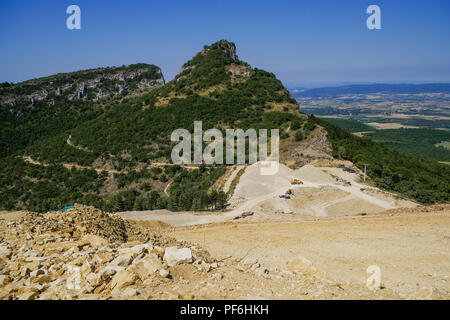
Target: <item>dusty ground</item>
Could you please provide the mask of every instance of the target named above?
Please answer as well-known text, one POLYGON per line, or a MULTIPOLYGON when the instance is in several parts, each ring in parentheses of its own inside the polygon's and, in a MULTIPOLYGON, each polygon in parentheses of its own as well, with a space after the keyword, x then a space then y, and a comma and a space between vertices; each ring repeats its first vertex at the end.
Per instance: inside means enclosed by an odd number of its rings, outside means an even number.
MULTIPOLYGON (((229 222, 199 226, 171 228, 161 223, 135 222, 142 227, 157 228, 165 240, 164 235, 174 237, 194 249, 203 247, 209 251, 211 259, 198 258, 192 263, 166 268, 170 276, 162 277, 157 273, 147 277, 142 277, 135 283, 118 292, 98 293, 88 286, 79 292, 61 292, 62 287, 52 288, 59 280, 52 267, 45 269, 46 264, 41 268, 55 281, 47 285, 17 281, 4 286, 0 299, 9 297, 51 299, 261 299, 450 299, 449 275, 450 267, 450 205, 442 206, 395 209, 367 216, 321 217, 310 216, 300 220, 289 215, 281 215, 285 220, 252 221, 253 216, 229 222), (381 288, 374 291, 369 290, 366 285, 367 277, 366 270, 369 265, 377 265, 381 271, 381 288)), ((24 216, 24 212, 0 212, 0 232, 5 238, 0 244, 18 249, 26 239, 10 224, 24 216)), ((40 247, 47 245, 41 239, 50 236, 48 232, 35 236, 37 244, 32 246, 34 251, 43 251, 41 259, 50 262, 56 258, 40 247)), ((86 254, 89 258, 99 252, 89 247, 84 247, 74 255, 86 254)), ((12 269, 8 271, 2 267, 0 273, 20 278, 20 274, 12 269)), ((58 268, 64 268, 69 264, 57 264, 58 268)), ((14 263, 23 261, 15 258, 14 263)))
MULTIPOLYGON (((292 259, 287 267, 280 269, 276 266, 264 264, 253 257, 228 257, 217 259, 195 244, 182 242, 134 227, 114 215, 80 205, 74 209, 45 215, 29 213, 0 212, 0 300, 107 299, 275 299, 395 299, 400 297, 397 293, 388 288, 371 291, 364 285, 336 280, 326 275, 302 258, 292 259), (173 265, 166 256, 174 244, 192 253, 192 257, 178 257, 173 265)), ((154 230, 155 224, 143 223, 141 227, 149 227, 154 230)), ((436 293, 431 297, 439 298, 436 293)))
MULTIPOLYGON (((450 207, 446 206, 429 212, 420 212, 416 209, 398 209, 390 214, 341 218, 324 218, 308 221, 231 222, 219 225, 177 228, 166 233, 180 240, 196 242, 218 258, 240 259, 244 257, 255 258, 264 265, 284 270, 289 270, 289 264, 300 255, 310 261, 318 272, 335 281, 364 289, 367 278, 366 269, 371 265, 378 265, 381 270, 381 280, 385 287, 401 298, 424 298, 431 297, 450 298, 450 216, 450 207)), ((359 293, 355 290, 353 297, 359 293)))
MULTIPOLYGON (((120 214, 124 218, 144 221, 161 220, 176 227, 162 230, 166 235, 199 244, 220 260, 231 262, 230 268, 248 259, 269 269, 269 280, 254 280, 254 286, 249 282, 240 294, 247 292, 251 297, 296 298, 361 298, 450 299, 449 275, 450 271, 450 205, 427 208, 371 186, 370 182, 362 182, 359 173, 348 173, 336 167, 336 163, 317 163, 294 170, 282 165, 275 176, 260 176, 258 164, 246 168, 230 200, 230 209, 226 212, 206 213, 130 212, 120 214), (377 265, 381 271, 382 290, 371 292, 366 288, 367 267, 377 265), (292 188, 291 198, 286 200, 278 196, 292 188), (299 185, 290 185, 291 178, 299 178, 303 183, 299 185), (296 290, 300 286, 300 292, 309 292, 304 296, 296 290), (343 290, 334 291, 337 286, 343 290)), ((240 288, 242 280, 231 270, 227 272, 240 288)), ((246 278, 254 275, 252 266, 247 272, 246 278)), ((352 164, 344 164, 349 167, 355 169, 352 164)))
MULTIPOLYGON (((88 284, 79 292, 60 292, 58 287, 36 285, 23 275, 16 263, 23 247, 24 235, 12 227, 24 216, 24 212, 0 212, 0 238, 7 240, 2 242, 5 267, 0 272, 4 289, 3 297, 102 299, 400 299, 450 299, 449 275, 450 271, 450 205, 422 207, 362 182, 358 174, 345 172, 331 164, 317 163, 294 170, 282 165, 276 176, 260 176, 258 165, 246 167, 236 186, 229 211, 223 212, 187 212, 179 213, 162 210, 120 213, 116 216, 131 221, 132 225, 154 230, 160 234, 175 238, 194 252, 203 252, 202 247, 209 252, 208 257, 197 256, 190 262, 170 267, 158 260, 166 272, 165 277, 157 273, 142 275, 121 291, 116 292, 105 283, 106 291, 98 295, 88 284), (381 286, 373 291, 367 288, 367 267, 377 265, 381 272, 381 286), (278 197, 290 188, 294 193, 289 201, 278 197), (303 181, 302 185, 291 185, 290 180, 295 177, 303 181), (15 251, 13 258, 8 254, 9 246, 15 251)), ((57 256, 47 256, 44 251, 42 259, 49 262, 49 268, 41 267, 47 279, 50 275, 54 285, 60 280, 51 263, 57 256)), ((45 233, 37 235, 34 249, 43 251, 41 243, 49 235, 45 233)), ((228 189, 238 173, 236 168, 223 183, 228 189)), ((88 259, 98 251, 83 249, 82 254, 88 259)), ((126 266, 128 274, 134 272, 132 264, 126 266)), ((62 270, 74 260, 57 266, 62 270)), ((100 272, 105 265, 100 264, 96 270, 100 272)), ((93 280, 89 273, 85 281, 93 280)), ((57 235, 62 242, 68 239, 57 235)), ((114 229, 114 223, 108 227, 114 229)))
POLYGON ((262 164, 258 163, 245 168, 245 172, 239 178, 239 182, 235 188, 233 196, 229 200, 230 205, 225 212, 186 212, 180 213, 164 210, 120 212, 122 218, 140 221, 149 221, 153 220, 165 222, 173 226, 182 226, 224 222, 235 219, 247 212, 254 212, 253 218, 261 220, 270 219, 288 219, 292 217, 281 217, 278 213, 292 213, 294 218, 299 219, 310 216, 333 216, 356 215, 381 212, 388 209, 403 207, 414 207, 418 204, 411 201, 398 199, 395 195, 380 190, 360 181, 359 174, 345 172, 341 169, 334 167, 323 167, 308 165, 294 171, 281 163, 277 175, 263 175, 259 172, 262 164), (293 177, 301 180, 303 184, 293 185, 289 182, 293 177), (283 199, 279 197, 292 189, 291 199, 283 199))

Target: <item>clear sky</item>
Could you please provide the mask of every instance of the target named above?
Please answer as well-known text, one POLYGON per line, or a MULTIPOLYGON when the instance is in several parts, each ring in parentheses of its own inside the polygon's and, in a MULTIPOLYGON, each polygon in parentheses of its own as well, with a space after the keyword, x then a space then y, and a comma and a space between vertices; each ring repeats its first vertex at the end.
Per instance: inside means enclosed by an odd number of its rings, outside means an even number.
POLYGON ((308 85, 313 83, 368 82, 411 82, 450 81, 450 0, 296 0, 292 1, 198 0, 57 0, 0 0, 0 81, 16 82, 52 74, 102 66, 116 66, 140 62, 151 63, 161 67, 166 80, 171 80, 182 65, 206 44, 225 39, 236 42, 239 57, 256 67, 273 72, 287 85, 308 85), (81 9, 81 30, 67 30, 66 25, 66 7, 76 3, 81 9), (368 30, 366 26, 366 9, 371 3, 381 7, 381 30, 368 30))

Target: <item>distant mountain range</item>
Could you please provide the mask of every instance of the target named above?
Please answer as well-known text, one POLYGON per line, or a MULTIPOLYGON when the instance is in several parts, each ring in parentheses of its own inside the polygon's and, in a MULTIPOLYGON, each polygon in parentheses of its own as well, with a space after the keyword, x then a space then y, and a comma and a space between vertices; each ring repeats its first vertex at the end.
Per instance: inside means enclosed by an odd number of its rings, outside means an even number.
POLYGON ((332 87, 327 87, 308 89, 291 88, 291 91, 294 97, 335 97, 340 95, 355 94, 372 94, 377 93, 400 94, 436 93, 450 93, 450 83, 437 83, 415 84, 381 84, 367 84, 351 85, 332 87))

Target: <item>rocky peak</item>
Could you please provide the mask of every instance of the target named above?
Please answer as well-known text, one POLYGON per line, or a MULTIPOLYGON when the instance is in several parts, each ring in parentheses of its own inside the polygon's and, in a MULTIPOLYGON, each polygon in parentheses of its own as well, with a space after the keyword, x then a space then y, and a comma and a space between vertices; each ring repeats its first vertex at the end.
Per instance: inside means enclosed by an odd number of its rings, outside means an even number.
POLYGON ((236 46, 234 42, 230 42, 226 40, 221 40, 217 42, 217 46, 222 49, 223 53, 229 58, 230 58, 235 61, 238 60, 238 57, 236 53, 236 46))
POLYGON ((199 52, 190 60, 183 65, 180 69, 179 73, 174 81, 176 82, 185 77, 186 75, 185 71, 190 70, 197 68, 202 66, 208 69, 212 70, 211 67, 217 67, 217 61, 226 59, 225 64, 230 65, 234 63, 241 64, 242 62, 240 61, 236 52, 236 46, 234 42, 230 42, 226 40, 220 40, 210 45, 205 45, 203 49, 199 52))
POLYGON ((236 46, 234 42, 230 42, 222 39, 208 46, 205 46, 203 50, 198 54, 203 55, 207 55, 211 50, 215 50, 220 49, 225 57, 226 57, 233 60, 234 61, 239 61, 238 56, 236 53, 236 46))

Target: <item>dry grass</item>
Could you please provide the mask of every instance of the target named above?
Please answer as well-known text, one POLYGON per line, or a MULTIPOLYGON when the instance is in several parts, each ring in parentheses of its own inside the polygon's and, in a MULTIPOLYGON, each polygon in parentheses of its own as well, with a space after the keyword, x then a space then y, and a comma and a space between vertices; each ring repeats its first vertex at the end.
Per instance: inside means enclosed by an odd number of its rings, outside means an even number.
POLYGON ((404 125, 400 123, 382 123, 372 122, 366 124, 369 125, 381 130, 388 129, 392 129, 409 128, 420 128, 416 126, 414 126, 404 125))
POLYGON ((229 189, 227 193, 227 197, 230 198, 231 198, 233 194, 236 187, 240 180, 240 178, 245 172, 245 168, 241 168, 232 182, 229 189))
POLYGON ((437 147, 442 147, 448 150, 450 150, 450 141, 444 141, 442 142, 434 145, 437 147))
POLYGON ((138 226, 150 229, 162 229, 169 228, 173 227, 169 224, 158 220, 127 220, 131 223, 138 226))

